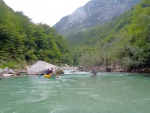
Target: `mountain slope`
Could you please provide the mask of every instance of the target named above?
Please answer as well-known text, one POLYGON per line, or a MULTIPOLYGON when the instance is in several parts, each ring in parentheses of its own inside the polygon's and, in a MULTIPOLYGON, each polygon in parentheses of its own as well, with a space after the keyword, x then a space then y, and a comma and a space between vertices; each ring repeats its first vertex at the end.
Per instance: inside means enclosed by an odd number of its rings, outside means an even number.
POLYGON ((150 68, 150 1, 148 0, 142 0, 142 1, 129 11, 128 11, 112 21, 112 22, 105 24, 106 25, 96 27, 83 32, 78 32, 70 34, 67 38, 67 39, 71 46, 73 45, 76 51, 74 60, 81 65, 91 66, 96 65, 104 65, 107 67, 111 65, 111 67, 115 66, 116 64, 121 66, 119 67, 121 68, 130 69, 135 71, 137 69, 146 69, 150 68))
POLYGON ((133 7, 134 5, 140 1, 141 0, 90 0, 85 6, 81 7, 74 11, 74 13, 65 17, 62 18, 59 22, 54 25, 54 28, 56 28, 60 34, 67 34, 75 31, 79 31, 84 30, 91 27, 106 23, 107 22, 119 15, 133 7))

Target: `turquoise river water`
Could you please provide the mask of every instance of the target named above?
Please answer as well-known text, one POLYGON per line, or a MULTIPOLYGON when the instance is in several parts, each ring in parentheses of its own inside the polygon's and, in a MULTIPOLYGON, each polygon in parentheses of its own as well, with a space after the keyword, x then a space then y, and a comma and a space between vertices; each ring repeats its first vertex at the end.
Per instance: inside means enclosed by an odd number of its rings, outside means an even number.
POLYGON ((36 76, 15 77, 9 78, 2 78, 0 81, 0 113, 150 113, 150 77, 144 76, 142 74, 130 73, 107 73, 103 72, 99 73, 96 77, 91 77, 89 72, 79 72, 72 74, 65 74, 60 77, 60 79, 47 79, 36 76))

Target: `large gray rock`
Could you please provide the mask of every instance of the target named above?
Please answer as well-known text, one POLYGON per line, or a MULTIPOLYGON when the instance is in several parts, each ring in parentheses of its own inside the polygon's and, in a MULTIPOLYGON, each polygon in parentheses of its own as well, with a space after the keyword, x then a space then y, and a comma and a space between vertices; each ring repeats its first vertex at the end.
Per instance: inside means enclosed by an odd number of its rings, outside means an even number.
POLYGON ((57 68, 57 66, 46 62, 44 61, 39 61, 37 62, 28 68, 27 71, 29 75, 42 74, 44 74, 47 69, 49 68, 49 69, 53 68, 55 71, 57 68))

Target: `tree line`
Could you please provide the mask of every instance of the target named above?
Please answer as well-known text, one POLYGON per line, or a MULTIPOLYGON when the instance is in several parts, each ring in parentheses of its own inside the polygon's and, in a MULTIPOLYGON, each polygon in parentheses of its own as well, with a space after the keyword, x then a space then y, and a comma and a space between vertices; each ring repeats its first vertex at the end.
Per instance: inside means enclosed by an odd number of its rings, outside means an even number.
POLYGON ((67 44, 63 37, 57 33, 57 31, 53 28, 45 24, 39 23, 37 24, 33 23, 31 19, 23 14, 23 12, 15 12, 4 3, 3 0, 0 0, 0 60, 3 61, 7 61, 24 62, 22 61, 29 62, 33 62, 38 60, 42 60, 55 64, 61 64, 66 63, 71 64, 72 62, 71 54, 67 44))

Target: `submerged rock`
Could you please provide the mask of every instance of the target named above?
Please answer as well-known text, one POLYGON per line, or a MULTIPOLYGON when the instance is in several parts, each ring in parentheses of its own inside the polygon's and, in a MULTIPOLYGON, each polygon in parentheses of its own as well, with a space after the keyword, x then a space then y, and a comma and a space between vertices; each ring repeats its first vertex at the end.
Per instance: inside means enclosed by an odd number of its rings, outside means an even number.
POLYGON ((64 71, 60 69, 56 70, 55 73, 56 75, 63 74, 64 74, 64 71))

